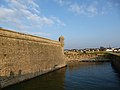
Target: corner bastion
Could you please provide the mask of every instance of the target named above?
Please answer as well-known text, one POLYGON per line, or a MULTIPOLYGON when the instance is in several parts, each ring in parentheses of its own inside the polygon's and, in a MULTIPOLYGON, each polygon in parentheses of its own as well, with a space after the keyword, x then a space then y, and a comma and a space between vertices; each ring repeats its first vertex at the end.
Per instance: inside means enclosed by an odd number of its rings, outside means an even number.
POLYGON ((55 70, 62 67, 66 66, 64 55, 64 48, 63 35, 62 38, 59 38, 59 41, 56 41, 44 38, 31 35, 8 30, 0 28, 0 88, 2 88, 13 84, 18 83, 25 80, 32 78, 45 73, 55 70))

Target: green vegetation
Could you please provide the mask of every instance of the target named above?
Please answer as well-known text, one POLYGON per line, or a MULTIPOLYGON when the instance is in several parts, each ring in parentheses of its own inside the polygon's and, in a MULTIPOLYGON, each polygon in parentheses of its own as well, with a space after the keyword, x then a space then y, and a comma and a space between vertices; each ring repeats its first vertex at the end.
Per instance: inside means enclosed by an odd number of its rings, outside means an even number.
POLYGON ((108 52, 104 51, 93 51, 95 52, 91 51, 87 51, 87 52, 83 54, 106 54, 108 52))

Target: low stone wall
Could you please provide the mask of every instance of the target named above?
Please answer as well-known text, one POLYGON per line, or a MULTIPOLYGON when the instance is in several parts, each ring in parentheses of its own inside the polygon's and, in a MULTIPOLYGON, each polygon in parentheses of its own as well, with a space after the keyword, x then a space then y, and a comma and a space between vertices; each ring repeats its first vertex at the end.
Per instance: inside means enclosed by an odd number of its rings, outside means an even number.
POLYGON ((82 53, 76 52, 66 51, 68 52, 64 52, 66 61, 68 62, 75 61, 79 61, 83 62, 88 61, 109 61, 109 59, 108 59, 106 54, 103 53, 103 54, 89 53, 82 53))
POLYGON ((111 61, 111 63, 116 70, 120 72, 120 54, 115 53, 111 53, 110 52, 109 57, 111 61))
POLYGON ((47 72, 57 69, 66 65, 64 56, 63 47, 63 42, 56 41, 44 38, 39 37, 26 34, 16 32, 3 29, 0 29, 0 88, 2 88, 9 85, 20 82, 24 80, 29 79, 47 72))

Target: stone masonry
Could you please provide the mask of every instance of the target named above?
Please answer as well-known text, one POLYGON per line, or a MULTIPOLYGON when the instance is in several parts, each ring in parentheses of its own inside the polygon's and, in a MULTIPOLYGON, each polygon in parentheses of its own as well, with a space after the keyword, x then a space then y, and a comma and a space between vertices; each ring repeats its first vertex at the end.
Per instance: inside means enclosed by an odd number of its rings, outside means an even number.
POLYGON ((56 69, 62 67, 66 65, 65 62, 63 48, 64 42, 62 41, 64 37, 60 38, 59 37, 59 41, 56 41, 44 38, 39 37, 26 34, 16 32, 3 29, 0 28, 0 88, 2 88, 9 85, 20 82, 27 79, 31 78, 56 69))

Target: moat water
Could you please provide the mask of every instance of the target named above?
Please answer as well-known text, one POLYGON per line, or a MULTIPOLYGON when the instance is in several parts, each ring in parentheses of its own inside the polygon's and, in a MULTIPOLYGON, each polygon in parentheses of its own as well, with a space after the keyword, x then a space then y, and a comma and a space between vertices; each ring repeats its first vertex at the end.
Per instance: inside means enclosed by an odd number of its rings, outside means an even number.
POLYGON ((95 63, 91 62, 89 63, 83 62, 85 63, 75 63, 69 64, 69 66, 65 68, 60 69, 50 73, 43 75, 27 81, 2 89, 4 90, 120 90, 120 73, 112 66, 110 62, 104 63, 95 63))

